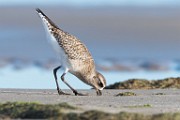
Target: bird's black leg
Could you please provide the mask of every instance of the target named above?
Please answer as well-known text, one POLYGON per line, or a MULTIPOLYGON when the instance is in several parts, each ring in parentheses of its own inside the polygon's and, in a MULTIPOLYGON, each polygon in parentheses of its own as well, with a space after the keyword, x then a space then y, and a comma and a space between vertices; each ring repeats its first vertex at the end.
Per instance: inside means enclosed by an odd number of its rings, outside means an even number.
POLYGON ((71 89, 76 96, 78 95, 79 96, 87 96, 87 94, 78 93, 77 90, 76 90, 69 85, 64 78, 64 77, 66 74, 67 73, 63 73, 62 77, 61 75, 61 80, 71 89))
POLYGON ((56 74, 59 68, 60 70, 61 66, 59 66, 53 69, 53 73, 55 80, 57 88, 58 94, 61 95, 69 95, 71 94, 64 93, 59 87, 58 81, 57 78, 57 74, 56 74))
POLYGON ((96 90, 97 95, 99 96, 103 95, 102 94, 101 90, 96 90))

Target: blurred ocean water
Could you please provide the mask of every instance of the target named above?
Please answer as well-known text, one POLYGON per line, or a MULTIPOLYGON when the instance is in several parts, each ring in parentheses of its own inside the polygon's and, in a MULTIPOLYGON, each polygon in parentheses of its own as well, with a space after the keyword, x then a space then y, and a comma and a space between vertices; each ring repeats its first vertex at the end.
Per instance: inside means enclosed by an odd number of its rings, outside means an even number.
MULTIPOLYGON (((108 85, 119 81, 123 81, 132 78, 143 78, 151 80, 156 79, 160 79, 168 77, 178 77, 180 68, 180 56, 178 52, 180 49, 180 7, 179 9, 180 1, 176 0, 135 0, 114 0, 110 1, 106 0, 92 1, 89 0, 85 1, 79 0, 75 1, 71 0, 66 1, 52 0, 48 0, 45 2, 41 0, 37 1, 28 1, 16 0, 12 2, 0 0, 0 88, 55 88, 55 82, 51 70, 59 64, 59 59, 54 52, 52 48, 47 41, 45 32, 41 22, 37 15, 36 16, 35 8, 39 7, 61 28, 79 38, 82 42, 86 44, 94 58, 98 69, 105 75, 108 85)), ((79 89, 90 88, 81 82, 75 77, 69 74, 68 73, 67 79, 74 87, 79 89)), ((68 88, 59 80, 61 82, 62 88, 68 88)), ((58 73, 61 75, 62 71, 58 73)))
MULTIPOLYGON (((34 66, 30 66, 26 68, 20 70, 12 69, 14 68, 10 65, 3 68, 4 69, 0 68, 0 88, 20 88, 29 89, 27 88, 34 89, 56 89, 55 81, 53 77, 52 70, 49 70, 41 69, 38 67, 34 66)), ((122 72, 118 71, 117 72, 109 71, 100 71, 105 77, 107 81, 107 85, 113 84, 113 83, 130 79, 134 78, 143 79, 154 80, 161 79, 169 77, 179 77, 179 71, 136 71, 130 72, 126 71, 122 72)), ((91 87, 83 83, 74 76, 70 74, 68 74, 66 75, 66 79, 74 88, 81 89, 90 89, 91 87)), ((64 72, 60 70, 58 73, 59 79, 59 83, 61 88, 64 89, 70 89, 60 80, 60 76, 64 72)))
MULTIPOLYGON (((179 59, 180 55, 178 54, 180 41, 180 15, 180 8, 171 8, 167 7, 159 8, 150 8, 128 7, 119 8, 115 7, 109 8, 104 7, 96 8, 83 8, 59 7, 42 7, 42 10, 61 28, 79 38, 82 42, 86 44, 93 56, 97 59, 111 58, 116 59, 138 58, 143 59, 163 59, 168 60, 175 59, 179 59)), ((18 57, 39 60, 45 60, 53 58, 56 58, 55 54, 50 45, 47 41, 45 32, 41 22, 36 13, 34 7, 0 7, 0 17, 1 15, 0 24, 0 57, 18 57)))

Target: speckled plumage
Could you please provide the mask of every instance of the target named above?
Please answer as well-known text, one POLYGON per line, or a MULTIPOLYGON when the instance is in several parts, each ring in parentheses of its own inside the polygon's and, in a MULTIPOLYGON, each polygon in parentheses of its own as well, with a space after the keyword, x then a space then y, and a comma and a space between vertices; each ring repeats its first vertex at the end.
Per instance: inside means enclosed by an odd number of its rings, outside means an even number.
POLYGON ((78 39, 74 36, 69 34, 70 33, 65 32, 62 30, 58 28, 57 28, 53 27, 55 28, 49 29, 51 33, 56 39, 58 43, 63 49, 68 56, 69 59, 83 60, 87 60, 92 59, 92 57, 90 53, 84 44, 78 39))
MULTIPOLYGON (((50 41, 58 54, 60 56, 61 62, 62 67, 65 69, 65 73, 63 74, 66 74, 66 72, 69 72, 73 74, 81 80, 87 84, 88 84, 94 87, 98 88, 98 86, 94 84, 92 84, 92 81, 95 82, 91 79, 96 79, 94 78, 97 74, 95 67, 94 61, 90 53, 86 47, 79 39, 72 35, 67 32, 65 32, 62 30, 56 25, 39 9, 35 10, 37 11, 43 22, 45 28, 48 33, 49 33, 50 37, 50 41)), ((54 74, 56 80, 56 69, 54 74)), ((105 86, 105 82, 104 82, 102 87, 104 88, 105 86)), ((68 86, 71 88, 71 87, 69 84, 68 86)))

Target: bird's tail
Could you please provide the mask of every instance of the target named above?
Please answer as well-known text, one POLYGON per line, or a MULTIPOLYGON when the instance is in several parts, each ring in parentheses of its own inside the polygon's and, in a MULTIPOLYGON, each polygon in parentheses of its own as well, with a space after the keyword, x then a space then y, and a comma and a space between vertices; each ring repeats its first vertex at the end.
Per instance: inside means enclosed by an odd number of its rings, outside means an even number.
POLYGON ((38 8, 36 10, 39 16, 42 20, 44 25, 47 29, 51 31, 53 28, 58 28, 58 26, 53 23, 42 11, 38 8))

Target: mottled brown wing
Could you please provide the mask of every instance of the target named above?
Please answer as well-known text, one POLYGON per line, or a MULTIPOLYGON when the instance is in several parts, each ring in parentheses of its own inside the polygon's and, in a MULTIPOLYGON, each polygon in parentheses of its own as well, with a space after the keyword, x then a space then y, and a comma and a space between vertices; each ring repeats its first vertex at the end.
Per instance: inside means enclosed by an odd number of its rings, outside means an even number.
POLYGON ((93 59, 90 53, 84 44, 78 39, 72 35, 71 35, 68 33, 66 33, 66 34, 62 36, 60 41, 59 42, 60 45, 64 50, 67 54, 70 59, 85 60, 93 59))

